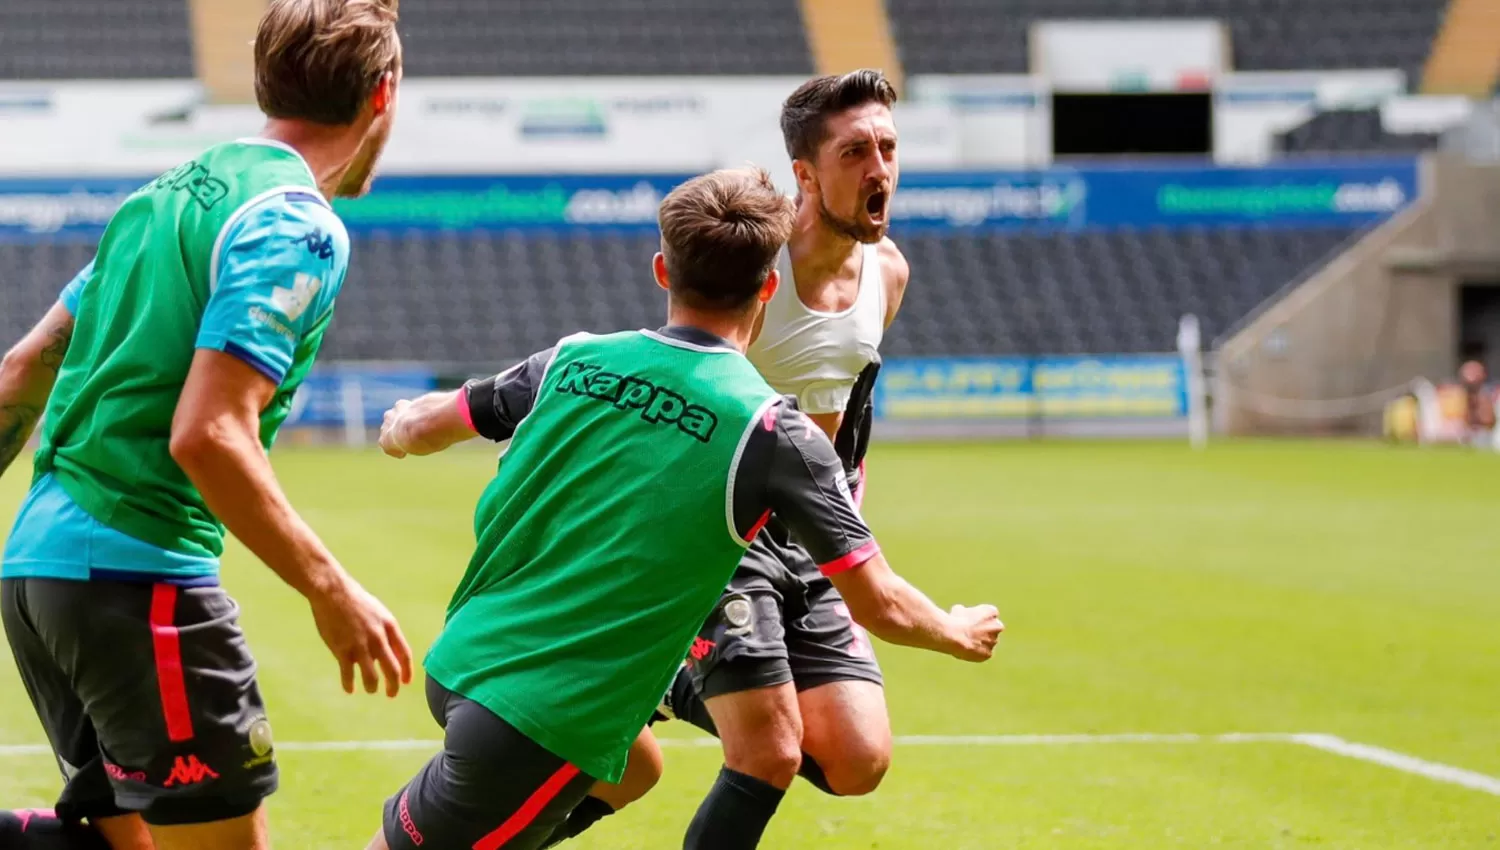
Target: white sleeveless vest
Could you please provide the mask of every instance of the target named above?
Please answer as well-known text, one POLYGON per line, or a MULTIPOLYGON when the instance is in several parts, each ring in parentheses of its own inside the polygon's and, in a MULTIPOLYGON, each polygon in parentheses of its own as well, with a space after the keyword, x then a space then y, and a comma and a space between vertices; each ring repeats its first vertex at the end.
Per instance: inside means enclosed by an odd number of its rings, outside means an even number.
POLYGON ((844 413, 854 384, 862 370, 877 357, 884 330, 886 301, 878 244, 861 245, 863 256, 857 297, 851 308, 835 314, 810 310, 802 302, 793 279, 789 254, 784 249, 778 266, 782 275, 782 284, 767 306, 761 332, 749 349, 748 358, 776 392, 796 397, 803 412, 813 414, 844 413))

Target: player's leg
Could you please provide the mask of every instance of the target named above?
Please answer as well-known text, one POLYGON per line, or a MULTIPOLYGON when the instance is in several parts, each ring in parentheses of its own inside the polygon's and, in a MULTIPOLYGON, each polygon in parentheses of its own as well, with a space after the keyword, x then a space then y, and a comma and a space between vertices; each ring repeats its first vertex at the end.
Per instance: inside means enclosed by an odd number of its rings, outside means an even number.
POLYGON ((25 596, 36 632, 67 677, 98 737, 98 751, 109 755, 103 766, 117 806, 141 813, 157 850, 212 846, 226 850, 263 850, 267 845, 260 804, 277 786, 270 729, 255 677, 255 665, 238 624, 238 606, 220 587, 181 587, 165 584, 31 580, 25 596))
POLYGON ((481 705, 447 691, 429 679, 429 704, 440 703, 445 733, 443 750, 425 765, 411 782, 385 803, 381 835, 368 846, 396 850, 535 850, 544 846, 571 811, 586 797, 596 781, 545 749, 481 705))
POLYGON ((787 645, 803 720, 804 776, 827 793, 842 796, 857 796, 873 792, 880 784, 891 761, 892 736, 883 687, 883 679, 868 633, 851 620, 847 607, 832 584, 820 576, 807 581, 808 612, 787 624, 787 645))
POLYGON ((157 850, 219 850, 224 847, 236 850, 269 850, 270 844, 264 806, 249 815, 206 823, 165 826, 151 824, 150 829, 157 850))
POLYGON ((588 796, 576 806, 543 846, 550 847, 579 835, 603 819, 645 796, 659 782, 664 770, 664 762, 660 746, 649 728, 644 728, 632 746, 629 755, 625 774, 620 783, 596 782, 588 796))
POLYGON ((152 850, 153 845, 140 816, 117 806, 94 728, 63 670, 36 629, 27 601, 28 578, 0 580, 0 615, 20 677, 52 747, 65 784, 54 810, 0 812, 0 847, 35 850, 152 850))
POLYGON ((722 740, 725 765, 689 827, 685 848, 724 850, 755 847, 801 765, 802 728, 783 629, 784 591, 797 586, 779 560, 778 545, 769 532, 758 537, 693 647, 686 669, 692 683, 691 696, 679 693, 681 706, 672 706, 674 713, 686 720, 701 712, 707 719, 696 722, 712 728, 722 740))
POLYGON ((688 850, 746 850, 757 847, 765 829, 798 772, 801 762, 802 729, 795 689, 789 681, 778 685, 715 695, 706 700, 723 741, 725 763, 717 779, 688 828, 684 847, 688 850))
POLYGON ((892 737, 883 687, 868 681, 840 681, 814 687, 798 694, 804 729, 802 745, 805 754, 802 775, 826 793, 841 796, 858 796, 872 793, 881 783, 890 765, 892 750, 892 737))

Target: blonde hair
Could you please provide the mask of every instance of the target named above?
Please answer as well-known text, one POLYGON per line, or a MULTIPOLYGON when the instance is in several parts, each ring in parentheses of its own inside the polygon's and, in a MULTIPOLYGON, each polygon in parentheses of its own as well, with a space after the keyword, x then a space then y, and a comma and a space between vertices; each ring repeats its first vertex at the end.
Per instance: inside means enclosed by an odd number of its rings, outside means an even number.
POLYGON ((255 89, 258 105, 269 117, 304 120, 327 125, 348 125, 354 121, 385 75, 400 70, 402 49, 396 28, 399 0, 272 0, 260 22, 254 45, 255 89))

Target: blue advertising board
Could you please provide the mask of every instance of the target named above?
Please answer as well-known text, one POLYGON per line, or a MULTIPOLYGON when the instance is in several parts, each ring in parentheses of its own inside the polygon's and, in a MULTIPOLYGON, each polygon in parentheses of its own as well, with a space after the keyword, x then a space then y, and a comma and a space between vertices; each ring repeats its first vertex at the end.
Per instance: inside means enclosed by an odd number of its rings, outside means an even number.
POLYGON ((286 422, 286 427, 341 427, 345 425, 346 393, 350 387, 357 387, 364 423, 368 427, 380 426, 385 412, 401 399, 411 399, 437 388, 437 379, 433 371, 417 367, 355 367, 351 366, 316 370, 309 375, 295 396, 293 406, 286 422))
POLYGON ((976 357, 891 359, 883 365, 875 396, 875 415, 882 421, 986 420, 1035 418, 1062 419, 1170 419, 1188 416, 1188 391, 1185 367, 1177 355, 1121 355, 1089 357, 976 357))
MULTIPOLYGON (((893 201, 892 218, 894 230, 1066 230, 1198 226, 1359 226, 1377 222, 1413 202, 1419 191, 1415 158, 1338 160, 1256 167, 1217 167, 1210 165, 1060 167, 1029 171, 907 172, 893 201)), ((689 174, 632 175, 388 176, 380 178, 366 197, 335 202, 350 231, 654 230, 659 201, 689 174)), ((69 237, 96 239, 118 205, 149 178, 0 179, 0 240, 69 237)))
POLYGON ((1417 161, 1411 158, 1269 165, 1264 167, 1219 167, 1192 165, 1138 167, 1126 165, 1072 169, 1058 168, 1026 172, 905 173, 893 202, 893 227, 913 229, 1034 229, 1067 230, 1157 227, 1273 225, 1280 226, 1356 226, 1378 222, 1411 203, 1419 196, 1417 161))

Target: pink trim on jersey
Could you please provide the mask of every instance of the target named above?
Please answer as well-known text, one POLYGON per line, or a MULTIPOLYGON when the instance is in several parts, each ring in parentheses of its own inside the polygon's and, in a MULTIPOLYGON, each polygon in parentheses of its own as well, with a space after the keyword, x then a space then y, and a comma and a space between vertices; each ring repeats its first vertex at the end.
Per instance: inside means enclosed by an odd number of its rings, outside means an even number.
POLYGON ((477 433, 477 428, 475 427, 468 397, 468 387, 464 386, 457 392, 457 404, 462 420, 468 429, 472 432, 477 433))
POLYGON ((840 558, 834 561, 819 566, 820 573, 830 577, 861 566, 879 554, 881 550, 877 542, 872 540, 840 558))

